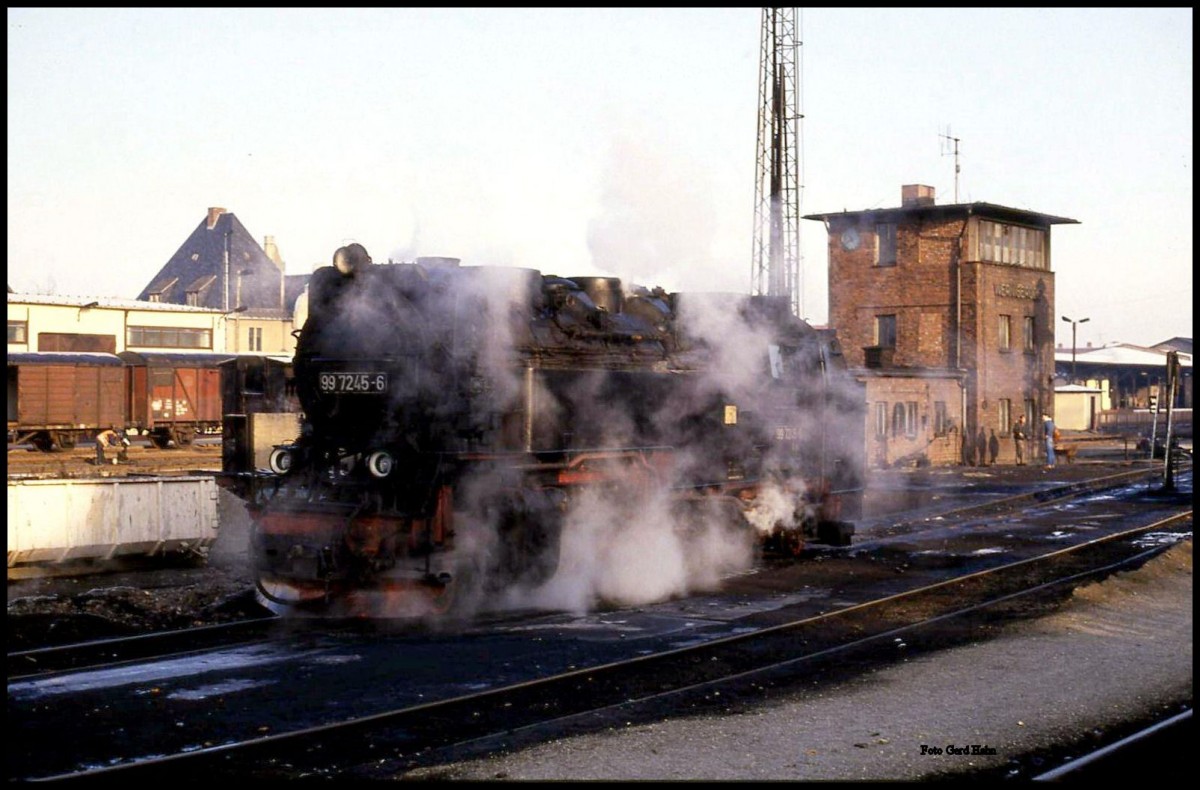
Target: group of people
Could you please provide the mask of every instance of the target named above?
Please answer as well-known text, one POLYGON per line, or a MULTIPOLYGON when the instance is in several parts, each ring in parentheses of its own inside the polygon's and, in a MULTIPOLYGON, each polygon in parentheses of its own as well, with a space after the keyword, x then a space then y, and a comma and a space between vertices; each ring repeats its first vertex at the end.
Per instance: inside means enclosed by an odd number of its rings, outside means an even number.
MULTIPOLYGON (((1059 442, 1061 435, 1050 416, 1044 414, 1042 418, 1043 422, 1043 430, 1046 447, 1046 467, 1053 468, 1056 464, 1055 446, 1059 442)), ((1017 465, 1026 465, 1025 456, 1026 442, 1029 438, 1028 431, 1024 415, 1019 415, 1012 427, 1012 431, 1017 465)))
MULTIPOLYGON (((1000 451, 1000 442, 993 428, 989 436, 981 426, 973 442, 971 434, 967 433, 964 445, 965 462, 970 465, 979 465, 984 466, 996 464, 1000 451)), ((1031 437, 1030 430, 1024 415, 1020 415, 1011 426, 1011 433, 1014 444, 1016 465, 1022 466, 1027 464, 1028 441, 1031 437)), ((1049 415, 1042 415, 1046 454, 1046 467, 1053 468, 1056 464, 1055 448, 1062 436, 1049 415)))

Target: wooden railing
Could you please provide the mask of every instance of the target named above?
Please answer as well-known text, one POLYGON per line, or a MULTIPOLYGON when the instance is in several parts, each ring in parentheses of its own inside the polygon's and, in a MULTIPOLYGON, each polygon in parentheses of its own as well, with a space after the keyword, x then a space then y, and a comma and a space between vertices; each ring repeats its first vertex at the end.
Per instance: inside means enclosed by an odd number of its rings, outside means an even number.
MULTIPOLYGON (((1155 423, 1155 413, 1148 409, 1119 409, 1103 411, 1098 416, 1098 430, 1104 433, 1149 435, 1155 423)), ((1192 437, 1192 408, 1174 408, 1171 415, 1172 433, 1175 436, 1192 437)), ((1167 412, 1161 409, 1157 415, 1157 432, 1160 437, 1165 435, 1167 420, 1167 412)))

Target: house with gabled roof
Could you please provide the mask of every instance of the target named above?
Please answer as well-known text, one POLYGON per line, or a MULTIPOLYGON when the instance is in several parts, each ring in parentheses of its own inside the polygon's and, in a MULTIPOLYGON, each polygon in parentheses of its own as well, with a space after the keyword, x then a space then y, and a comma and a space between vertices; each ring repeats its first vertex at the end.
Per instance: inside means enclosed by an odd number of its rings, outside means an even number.
POLYGON ((138 300, 186 305, 228 311, 238 308, 286 310, 284 299, 284 270, 271 236, 266 239, 276 253, 275 260, 260 246, 234 214, 221 207, 210 207, 206 216, 138 296, 138 300))
POLYGON ((227 349, 237 352, 289 353, 294 346, 291 323, 296 301, 305 288, 309 275, 285 275, 285 266, 273 237, 266 236, 261 246, 234 214, 221 207, 210 207, 204 218, 137 297, 141 301, 209 308, 226 315, 227 349))

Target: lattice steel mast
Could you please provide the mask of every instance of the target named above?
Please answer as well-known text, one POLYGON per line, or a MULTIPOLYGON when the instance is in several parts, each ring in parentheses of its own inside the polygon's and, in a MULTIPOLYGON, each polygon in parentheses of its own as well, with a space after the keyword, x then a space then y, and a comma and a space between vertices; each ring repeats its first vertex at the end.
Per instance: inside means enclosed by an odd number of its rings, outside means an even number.
POLYGON ((755 220, 752 259, 752 293, 788 297, 794 314, 803 317, 803 287, 800 268, 800 207, 801 201, 799 128, 801 119, 797 70, 801 43, 797 36, 798 9, 763 8, 762 19, 757 159, 756 165, 755 220))

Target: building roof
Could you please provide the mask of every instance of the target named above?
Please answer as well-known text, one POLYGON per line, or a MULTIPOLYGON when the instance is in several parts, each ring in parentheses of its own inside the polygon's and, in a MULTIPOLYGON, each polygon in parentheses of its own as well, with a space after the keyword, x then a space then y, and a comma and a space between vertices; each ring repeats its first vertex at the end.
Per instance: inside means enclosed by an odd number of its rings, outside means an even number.
POLYGON ((1096 387, 1090 387, 1082 385, 1067 384, 1054 387, 1056 393, 1100 393, 1104 390, 1096 387))
POLYGON ((311 274, 300 274, 296 275, 285 275, 285 281, 284 308, 290 312, 294 310, 296 301, 305 290, 311 277, 311 274))
POLYGON ((8 304, 55 305, 73 307, 89 307, 167 312, 218 313, 221 311, 210 308, 160 302, 153 302, 112 297, 76 296, 8 293, 8 304))
POLYGON ((187 303, 189 290, 203 307, 225 311, 241 305, 251 308, 267 308, 284 309, 281 281, 283 273, 279 265, 271 259, 245 228, 235 215, 219 207, 212 207, 176 252, 140 293, 138 299, 145 300, 155 293, 161 302, 187 303))
POLYGON ((149 367, 162 367, 180 365, 193 365, 197 367, 214 367, 236 358, 236 354, 231 352, 181 351, 160 352, 156 351, 136 351, 126 350, 117 355, 120 359, 135 365, 143 365, 149 367))
MULTIPOLYGON (((1075 350, 1074 359, 1078 364, 1139 366, 1144 367, 1165 366, 1167 350, 1153 349, 1126 343, 1111 343, 1101 347, 1075 350)), ((1055 363, 1071 363, 1073 359, 1072 350, 1055 349, 1055 363)), ((1192 356, 1181 352, 1178 357, 1182 367, 1192 367, 1192 356)))
POLYGON ((899 207, 867 209, 804 215, 804 219, 827 221, 841 217, 860 217, 867 216, 877 220, 895 217, 924 216, 944 218, 970 215, 1001 221, 1023 222, 1044 226, 1063 224, 1079 224, 1078 220, 1046 214, 1039 212, 983 202, 935 205, 931 204, 909 205, 899 207))
POLYGON ((100 352, 8 352, 6 356, 8 366, 43 365, 67 365, 110 366, 115 367, 123 365, 122 361, 117 355, 100 352))
POLYGON ((1174 337, 1170 339, 1153 345, 1151 348, 1165 350, 1175 350, 1192 355, 1192 337, 1174 337))

